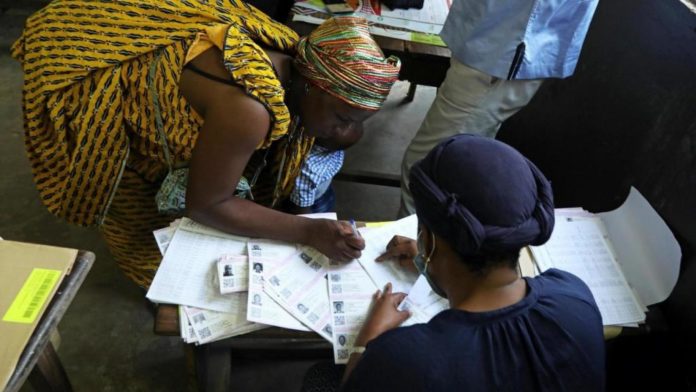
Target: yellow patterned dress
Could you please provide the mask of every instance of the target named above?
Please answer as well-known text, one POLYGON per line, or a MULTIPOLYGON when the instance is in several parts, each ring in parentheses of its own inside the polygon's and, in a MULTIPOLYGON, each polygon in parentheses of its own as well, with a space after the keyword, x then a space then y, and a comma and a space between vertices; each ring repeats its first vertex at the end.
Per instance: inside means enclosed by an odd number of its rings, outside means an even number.
POLYGON ((298 38, 292 30, 273 21, 254 8, 236 0, 131 0, 55 0, 28 19, 24 33, 12 48, 12 56, 22 63, 24 74, 23 104, 26 148, 42 202, 54 214, 78 225, 98 225, 117 263, 127 276, 143 287, 149 286, 161 259, 151 231, 168 225, 175 217, 157 213, 155 196, 172 163, 176 167, 186 166, 203 122, 179 92, 178 83, 188 50, 199 34, 207 29, 226 29, 223 52, 224 62, 233 79, 247 94, 265 105, 272 117, 272 127, 247 167, 246 175, 268 150, 271 163, 262 172, 254 194, 256 201, 268 205, 289 194, 302 162, 311 147, 312 140, 307 137, 297 138, 288 146, 291 117, 284 103, 284 91, 262 46, 292 54, 298 38), (282 153, 289 151, 292 158, 279 165, 282 153))

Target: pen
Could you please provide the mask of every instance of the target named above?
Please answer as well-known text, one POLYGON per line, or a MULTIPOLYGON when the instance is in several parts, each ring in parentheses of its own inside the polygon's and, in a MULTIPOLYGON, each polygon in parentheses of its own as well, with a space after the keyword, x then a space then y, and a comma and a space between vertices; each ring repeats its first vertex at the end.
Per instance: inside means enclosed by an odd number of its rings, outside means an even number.
POLYGON ((353 234, 357 237, 361 237, 357 229, 356 223, 355 223, 354 219, 350 219, 350 223, 353 231, 353 234))

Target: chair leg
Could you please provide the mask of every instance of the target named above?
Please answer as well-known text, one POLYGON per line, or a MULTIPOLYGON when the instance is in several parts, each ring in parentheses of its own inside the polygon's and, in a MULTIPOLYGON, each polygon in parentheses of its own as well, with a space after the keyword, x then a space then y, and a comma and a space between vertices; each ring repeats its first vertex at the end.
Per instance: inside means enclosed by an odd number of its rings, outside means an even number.
POLYGON ((28 379, 34 390, 40 391, 59 392, 72 392, 72 387, 66 373, 54 348, 53 344, 49 341, 48 345, 39 356, 36 365, 30 374, 28 379))
POLYGON ((407 95, 404 100, 406 102, 412 102, 415 96, 416 90, 418 85, 416 83, 412 82, 409 85, 409 89, 407 95))

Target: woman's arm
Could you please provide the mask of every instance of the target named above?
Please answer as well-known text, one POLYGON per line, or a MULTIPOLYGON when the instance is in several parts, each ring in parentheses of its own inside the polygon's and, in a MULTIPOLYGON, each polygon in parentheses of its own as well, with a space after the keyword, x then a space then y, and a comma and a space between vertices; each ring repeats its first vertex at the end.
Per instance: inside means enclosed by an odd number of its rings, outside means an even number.
MULTIPOLYGON (((397 327, 410 317, 409 311, 399 311, 397 308, 406 296, 406 293, 392 293, 392 284, 388 283, 383 293, 380 291, 375 292, 372 308, 357 337, 354 343, 354 347, 365 347, 372 340, 376 338, 385 332, 397 327)), ((343 377, 342 384, 345 384, 348 379, 360 360, 361 354, 355 353, 350 356, 343 377)))
MULTIPOLYGON (((327 220, 314 220, 282 213, 234 196, 237 184, 251 156, 270 128, 270 115, 262 104, 246 95, 240 88, 209 80, 191 72, 184 72, 181 82, 182 92, 205 119, 195 145, 191 159, 186 201, 188 216, 197 221, 230 233, 253 237, 259 237, 305 244, 313 246, 329 257, 345 261, 359 257, 365 241, 354 236, 350 224, 327 220)), ((211 68, 208 56, 197 66, 217 76, 225 71, 220 59, 219 69, 211 68)))

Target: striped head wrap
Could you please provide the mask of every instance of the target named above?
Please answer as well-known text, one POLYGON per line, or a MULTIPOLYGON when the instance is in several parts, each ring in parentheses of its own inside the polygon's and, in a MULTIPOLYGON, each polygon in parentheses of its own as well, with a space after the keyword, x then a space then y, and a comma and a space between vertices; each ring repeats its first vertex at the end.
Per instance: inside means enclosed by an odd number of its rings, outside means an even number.
POLYGON ((346 16, 328 19, 310 34, 299 41, 295 63, 300 73, 314 85, 354 107, 372 111, 379 110, 399 74, 400 60, 392 55, 386 59, 369 32, 367 21, 363 18, 346 16))

